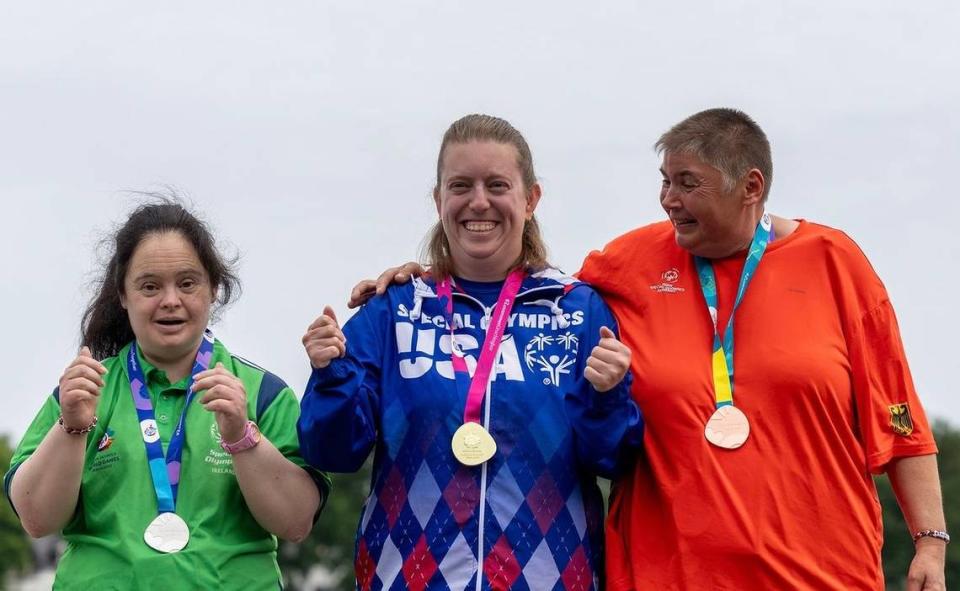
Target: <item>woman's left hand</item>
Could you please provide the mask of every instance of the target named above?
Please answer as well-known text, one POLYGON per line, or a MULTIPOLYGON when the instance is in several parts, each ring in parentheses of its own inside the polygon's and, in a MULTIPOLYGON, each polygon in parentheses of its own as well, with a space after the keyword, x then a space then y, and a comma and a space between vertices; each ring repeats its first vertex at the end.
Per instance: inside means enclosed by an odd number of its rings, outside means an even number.
POLYGON ((928 538, 921 538, 916 545, 916 553, 910 565, 907 578, 907 591, 942 591, 946 590, 945 579, 945 565, 946 543, 940 540, 928 538))
POLYGON ((227 442, 236 442, 243 437, 248 419, 246 393, 242 382, 225 368, 222 363, 217 363, 216 367, 206 370, 195 375, 192 389, 197 392, 204 392, 199 401, 207 410, 215 413, 217 423, 222 439, 227 442))
POLYGON ((629 369, 631 357, 631 351, 628 347, 618 340, 612 330, 604 326, 600 328, 600 341, 593 349, 587 361, 584 375, 598 392, 606 392, 613 388, 621 382, 629 369))

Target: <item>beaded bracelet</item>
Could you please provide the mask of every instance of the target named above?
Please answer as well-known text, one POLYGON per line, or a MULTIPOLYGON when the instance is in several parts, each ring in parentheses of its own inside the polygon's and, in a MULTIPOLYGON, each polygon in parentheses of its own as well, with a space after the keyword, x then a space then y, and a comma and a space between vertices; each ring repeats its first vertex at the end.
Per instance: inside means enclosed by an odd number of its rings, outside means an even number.
POLYGON ((66 426, 64 423, 62 413, 57 421, 59 425, 67 434, 74 435, 79 435, 86 434, 93 431, 98 422, 98 418, 95 414, 91 423, 87 427, 81 428, 75 428, 66 426))
POLYGON ((948 533, 944 531, 938 530, 922 530, 915 533, 913 537, 914 542, 917 542, 920 538, 925 537, 930 537, 944 541, 946 543, 950 543, 950 537, 948 533))

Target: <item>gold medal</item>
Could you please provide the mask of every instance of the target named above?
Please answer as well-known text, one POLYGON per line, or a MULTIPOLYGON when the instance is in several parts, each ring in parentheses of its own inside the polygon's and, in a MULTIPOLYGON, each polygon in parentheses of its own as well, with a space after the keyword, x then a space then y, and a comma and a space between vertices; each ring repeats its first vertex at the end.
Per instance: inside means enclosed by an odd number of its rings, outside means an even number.
POLYGON ((712 445, 725 449, 736 449, 742 446, 748 438, 750 431, 749 421, 744 413, 738 407, 727 405, 716 409, 708 421, 705 428, 705 437, 712 445))
POLYGON ((452 438, 452 451, 457 460, 466 466, 475 466, 483 463, 493 457, 497 449, 496 443, 491 435, 483 426, 476 422, 466 422, 457 429, 452 438))

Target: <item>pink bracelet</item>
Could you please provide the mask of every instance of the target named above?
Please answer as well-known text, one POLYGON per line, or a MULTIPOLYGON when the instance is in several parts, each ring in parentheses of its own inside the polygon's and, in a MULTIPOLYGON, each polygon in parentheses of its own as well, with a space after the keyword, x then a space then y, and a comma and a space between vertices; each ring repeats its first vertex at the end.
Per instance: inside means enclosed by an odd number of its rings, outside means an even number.
POLYGON ((950 543, 950 538, 949 534, 945 531, 939 530, 922 530, 915 533, 913 537, 914 542, 917 542, 920 538, 925 537, 929 537, 942 540, 946 543, 950 543))
POLYGON ((64 423, 62 413, 57 421, 59 425, 67 434, 74 435, 79 435, 86 434, 94 430, 98 422, 98 418, 95 414, 91 423, 87 427, 81 428, 74 428, 66 426, 64 423))

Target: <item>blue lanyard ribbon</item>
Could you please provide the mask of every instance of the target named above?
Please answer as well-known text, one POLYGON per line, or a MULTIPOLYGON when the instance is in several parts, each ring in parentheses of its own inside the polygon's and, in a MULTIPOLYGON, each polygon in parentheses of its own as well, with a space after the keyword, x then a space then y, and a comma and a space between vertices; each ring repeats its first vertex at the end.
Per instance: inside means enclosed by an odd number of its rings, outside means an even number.
POLYGON ((753 278, 766 249, 772 238, 772 223, 769 214, 764 213, 755 231, 743 269, 733 307, 722 340, 719 334, 718 325, 718 298, 715 273, 710 259, 699 257, 694 258, 702 291, 711 319, 714 331, 712 363, 716 408, 733 404, 734 364, 734 317, 749 284, 753 278))
POLYGON ((132 396, 137 413, 158 505, 158 513, 174 512, 176 503, 181 467, 181 458, 185 436, 184 425, 186 413, 195 395, 191 390, 195 375, 208 369, 212 356, 214 340, 212 331, 206 330, 200 344, 187 386, 186 399, 177 426, 170 440, 166 454, 164 454, 145 376, 139 362, 137 354, 138 346, 136 342, 131 345, 127 360, 128 377, 132 396))

